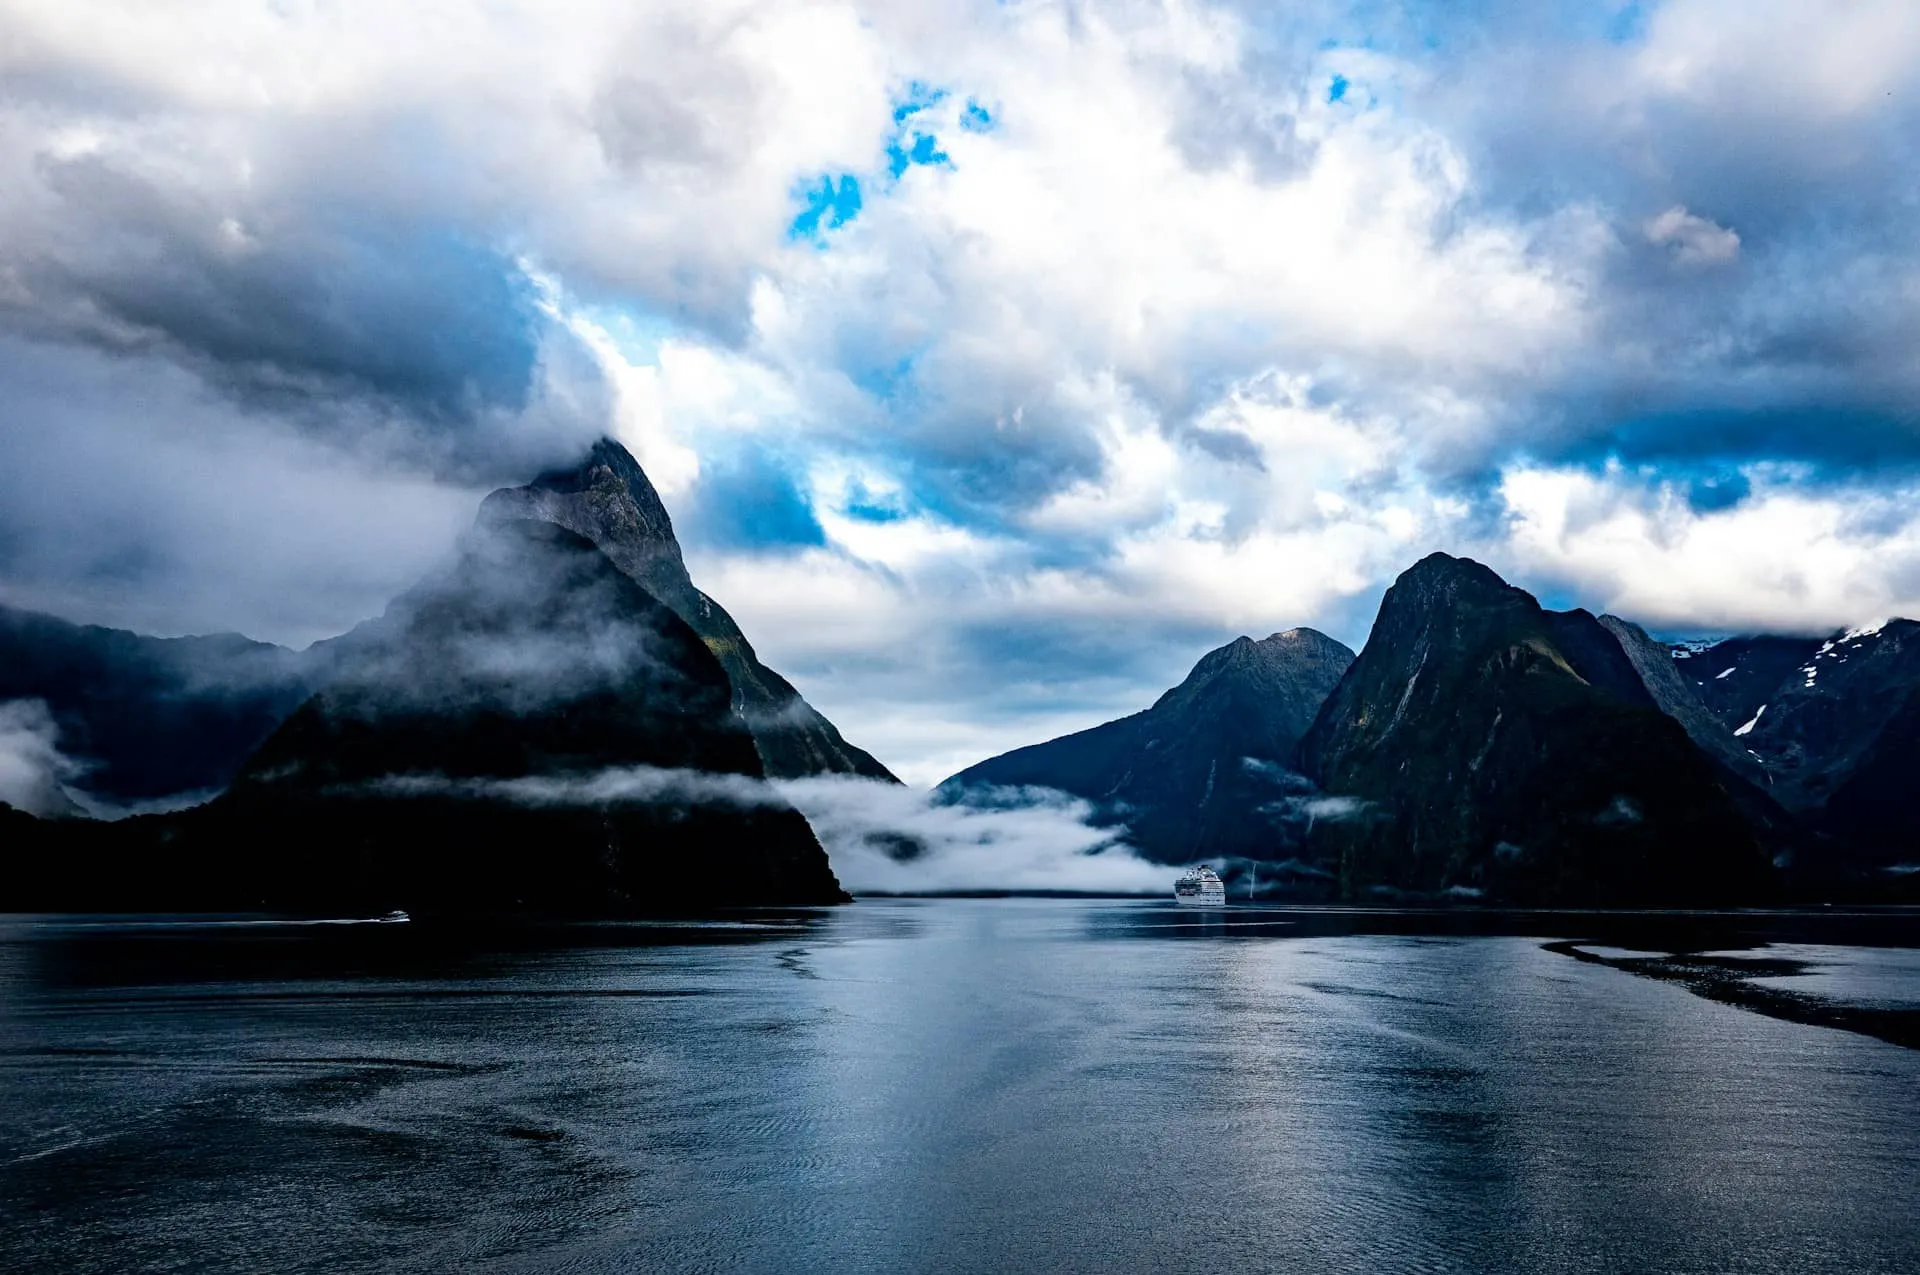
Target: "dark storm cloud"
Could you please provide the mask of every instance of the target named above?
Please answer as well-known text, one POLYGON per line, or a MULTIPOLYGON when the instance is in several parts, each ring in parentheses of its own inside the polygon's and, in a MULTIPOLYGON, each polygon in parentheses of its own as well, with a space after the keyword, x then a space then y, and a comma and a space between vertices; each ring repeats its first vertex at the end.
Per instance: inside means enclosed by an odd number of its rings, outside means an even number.
POLYGON ((593 367, 537 307, 534 289, 514 262, 446 226, 316 197, 256 205, 211 197, 190 186, 161 186, 96 154, 63 160, 42 156, 35 167, 47 206, 28 233, 0 249, 0 266, 12 284, 0 320, 16 331, 126 352, 150 352, 183 364, 232 398, 357 442, 376 437, 382 448, 415 465, 504 479, 604 429, 606 403, 593 367), (579 410, 529 414, 543 376, 566 378, 579 410))
POLYGON ((1799 461, 1815 466, 1811 481, 1843 479, 1862 470, 1877 470, 1888 476, 1920 466, 1920 412, 1896 415, 1861 409, 1839 401, 1742 410, 1719 407, 1673 410, 1621 418, 1569 444, 1561 455, 1570 460, 1597 462, 1615 458, 1631 463, 1658 465, 1662 476, 1697 481, 1702 469, 1756 462, 1799 461))
MULTIPOLYGON (((157 352, 123 352, 0 335, 0 385, 7 387, 0 441, 0 601, 88 622, 165 634, 234 630, 295 645, 335 634, 378 612, 448 551, 458 530, 470 521, 483 489, 442 482, 367 452, 341 449, 288 416, 237 403, 157 352)), ((351 429, 379 430, 378 417, 352 420, 351 429)), ((342 404, 334 421, 364 408, 342 404)))

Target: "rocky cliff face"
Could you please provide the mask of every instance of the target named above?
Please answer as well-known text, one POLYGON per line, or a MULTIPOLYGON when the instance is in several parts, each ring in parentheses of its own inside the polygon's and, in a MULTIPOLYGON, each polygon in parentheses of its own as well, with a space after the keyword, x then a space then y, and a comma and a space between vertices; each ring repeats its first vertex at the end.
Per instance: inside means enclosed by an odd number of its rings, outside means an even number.
POLYGON ((1362 802, 1347 820, 1318 824, 1315 836, 1338 848, 1346 893, 1357 898, 1377 888, 1431 896, 1448 893, 1540 903, 1612 904, 1742 900, 1764 897, 1771 883, 1768 853, 1740 808, 1734 777, 1713 763, 1657 704, 1615 635, 1585 611, 1551 613, 1480 564, 1435 553, 1403 574, 1388 591, 1366 647, 1322 707, 1300 745, 1303 770, 1326 790, 1362 802))
POLYGON ((1639 625, 1612 615, 1601 615, 1597 621, 1616 638, 1655 703, 1682 726, 1693 741, 1708 754, 1751 781, 1763 785, 1767 782, 1762 766, 1708 703, 1695 682, 1682 674, 1683 663, 1675 659, 1674 648, 1649 636, 1639 625))
POLYGON ((781 676, 761 663, 730 614, 692 584, 666 510, 637 462, 620 444, 603 438, 579 467, 545 474, 528 486, 494 491, 482 505, 482 520, 531 519, 548 522, 588 539, 699 634, 727 671, 735 708, 749 727, 769 775, 784 778, 818 774, 847 774, 898 782, 878 760, 850 743, 781 676))
POLYGON ((1227 856, 1269 860, 1289 859, 1299 851, 1312 792, 1294 769, 1297 744, 1325 697, 1355 657, 1347 647, 1311 629, 1295 629, 1257 641, 1244 637, 1203 657, 1186 679, 1142 713, 981 762, 943 782, 941 791, 953 799, 995 788, 1043 787, 1071 793, 1093 803, 1099 820, 1125 829, 1125 839, 1153 859, 1174 864, 1227 856))

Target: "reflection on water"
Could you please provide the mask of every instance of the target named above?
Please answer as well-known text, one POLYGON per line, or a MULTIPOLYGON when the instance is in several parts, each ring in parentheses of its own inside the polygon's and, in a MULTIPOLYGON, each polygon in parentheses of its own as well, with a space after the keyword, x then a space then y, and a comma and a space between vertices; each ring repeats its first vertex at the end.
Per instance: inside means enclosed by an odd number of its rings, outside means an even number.
POLYGON ((1729 957, 1796 962, 1805 967, 1800 974, 1755 978, 1757 984, 1790 992, 1868 1007, 1920 1011, 1920 950, 1906 949, 1838 947, 1820 944, 1784 943, 1766 945, 1750 951, 1723 953, 1729 957))
MULTIPOLYGON (((1912 1271, 1920 1266, 1920 1054, 1854 1034, 1780 1021, 1541 949, 1549 937, 1666 953, 1779 939, 1830 995, 1915 995, 1913 951, 1801 931, 1793 919, 1524 917, 1498 923, 1396 914, 1240 908, 1198 915, 1139 901, 885 901, 734 922, 461 933, 416 926, 289 928, 26 920, 0 927, 0 1264, 10 1269, 1001 1271, 1029 1270, 1912 1271)), ((1898 920, 1872 923, 1866 942, 1898 945, 1898 920)))

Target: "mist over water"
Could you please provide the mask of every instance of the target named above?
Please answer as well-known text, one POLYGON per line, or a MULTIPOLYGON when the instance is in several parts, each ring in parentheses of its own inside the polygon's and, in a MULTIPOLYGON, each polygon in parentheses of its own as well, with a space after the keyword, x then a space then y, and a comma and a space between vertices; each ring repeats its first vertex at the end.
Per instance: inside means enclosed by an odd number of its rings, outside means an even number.
POLYGON ((0 701, 0 801, 39 817, 52 817, 77 812, 78 808, 65 787, 82 776, 85 768, 60 750, 58 728, 44 701, 35 699, 0 701))
MULTIPOLYGON (((368 1271, 1105 1271, 1844 1272, 1911 1272, 1920 1261, 1920 1054, 1855 1034, 1778 1021, 1545 950, 1539 937, 1436 934, 1433 914, 1379 914, 1375 933, 1350 914, 1241 907, 1199 916, 1153 900, 870 900, 848 907, 698 923, 567 926, 539 932, 426 931, 411 925, 294 926, 73 918, 6 922, 0 939, 0 1269, 368 1271)), ((1793 948, 1825 965, 1825 990, 1872 989, 1910 970, 1901 950, 1793 948)))
POLYGON ((859 779, 823 776, 779 783, 778 788, 808 817, 844 887, 857 894, 919 894, 953 892, 1048 891, 1120 894, 1170 894, 1174 870, 1144 861, 1116 839, 1120 830, 1093 826, 1089 804, 1061 793, 1035 789, 1011 791, 994 807, 946 803, 929 792, 859 779))
POLYGON ((646 766, 626 766, 585 773, 502 779, 456 779, 434 774, 395 775, 371 786, 383 795, 454 795, 512 801, 524 805, 693 804, 750 808, 791 804, 806 816, 843 886, 856 894, 914 894, 1053 891, 1098 894, 1169 894, 1174 870, 1146 862, 1117 840, 1120 830, 1093 826, 1091 806, 1065 794, 1039 789, 1004 790, 994 807, 947 803, 925 790, 846 775, 770 781, 748 776, 646 766))

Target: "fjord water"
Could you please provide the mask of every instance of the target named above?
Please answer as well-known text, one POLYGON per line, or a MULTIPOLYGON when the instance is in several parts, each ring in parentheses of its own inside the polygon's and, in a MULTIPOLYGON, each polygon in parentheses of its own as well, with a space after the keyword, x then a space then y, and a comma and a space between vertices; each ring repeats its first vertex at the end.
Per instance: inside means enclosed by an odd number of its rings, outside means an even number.
MULTIPOLYGON (((1920 1053, 1856 1034, 1776 1020, 1542 949, 1542 939, 1580 937, 1578 917, 1532 936, 1384 934, 1366 918, 1241 909, 1203 916, 1136 900, 888 901, 730 922, 566 927, 534 933, 457 934, 414 926, 316 926, 47 918, 0 921, 0 1266, 10 1270, 543 1271, 1914 1271, 1920 1263, 1920 1053)), ((1908 952, 1799 948, 1831 968, 1812 982, 1910 1000, 1908 952)))

